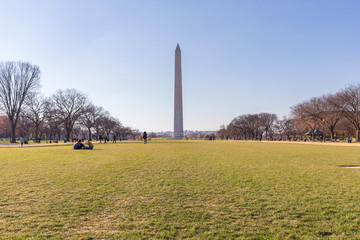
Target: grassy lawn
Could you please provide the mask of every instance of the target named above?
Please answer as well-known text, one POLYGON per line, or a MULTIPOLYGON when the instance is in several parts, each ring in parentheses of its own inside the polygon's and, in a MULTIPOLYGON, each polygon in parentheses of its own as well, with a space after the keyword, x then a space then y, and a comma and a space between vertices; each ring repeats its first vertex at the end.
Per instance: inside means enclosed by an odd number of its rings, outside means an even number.
POLYGON ((118 239, 160 238, 231 239, 235 238, 258 239, 273 239, 360 238, 360 169, 340 169, 339 165, 360 164, 360 147, 326 146, 293 144, 253 143, 226 141, 152 141, 145 145, 139 142, 124 142, 116 144, 97 144, 94 151, 79 150, 74 152, 68 145, 26 148, 0 148, 0 238, 63 239, 118 239))

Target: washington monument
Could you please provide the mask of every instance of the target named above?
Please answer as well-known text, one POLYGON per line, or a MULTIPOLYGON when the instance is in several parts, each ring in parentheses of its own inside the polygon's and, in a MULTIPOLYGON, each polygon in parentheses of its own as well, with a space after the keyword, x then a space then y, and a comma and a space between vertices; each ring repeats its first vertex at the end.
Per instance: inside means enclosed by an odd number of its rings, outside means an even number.
POLYGON ((181 59, 181 51, 179 45, 178 43, 175 52, 175 78, 174 99, 174 138, 177 139, 181 139, 184 137, 183 130, 183 117, 182 96, 182 80, 181 59))

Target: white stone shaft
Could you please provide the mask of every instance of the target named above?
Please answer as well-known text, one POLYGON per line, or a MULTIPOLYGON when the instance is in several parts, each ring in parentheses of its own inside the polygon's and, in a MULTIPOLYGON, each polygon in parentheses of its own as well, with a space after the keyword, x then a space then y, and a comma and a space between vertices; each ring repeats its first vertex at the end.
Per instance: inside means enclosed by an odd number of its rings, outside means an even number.
POLYGON ((179 45, 178 43, 175 52, 175 80, 174 101, 174 138, 178 139, 182 139, 184 137, 183 130, 183 116, 182 95, 182 79, 181 58, 181 51, 179 45))

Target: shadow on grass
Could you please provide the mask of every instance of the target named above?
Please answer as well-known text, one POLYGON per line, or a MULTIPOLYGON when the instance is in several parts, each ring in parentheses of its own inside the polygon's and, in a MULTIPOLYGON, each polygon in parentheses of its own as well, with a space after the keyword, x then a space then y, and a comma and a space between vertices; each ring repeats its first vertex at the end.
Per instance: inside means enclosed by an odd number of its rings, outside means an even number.
MULTIPOLYGON (((190 141, 185 141, 187 140, 181 141, 177 140, 171 141, 172 140, 166 141, 158 141, 154 140, 156 141, 149 141, 144 145, 149 144, 179 144, 192 143, 196 143, 198 142, 190 141)), ((144 144, 143 141, 133 141, 129 142, 124 141, 120 142, 114 143, 114 145, 117 144, 144 144)), ((105 143, 100 144, 98 143, 99 146, 104 145, 108 145, 106 144, 113 145, 113 143, 109 143, 103 144, 105 143)), ((199 142, 201 142, 200 140, 199 142)))
POLYGON ((153 141, 155 142, 148 141, 147 145, 148 144, 159 144, 161 143, 165 144, 163 143, 167 144, 169 143, 172 144, 178 144, 193 143, 198 143, 193 141, 189 141, 183 140, 185 141, 173 140, 175 141, 168 140, 170 141, 153 141))
POLYGON ((360 168, 360 165, 339 165, 339 167, 346 168, 360 168))

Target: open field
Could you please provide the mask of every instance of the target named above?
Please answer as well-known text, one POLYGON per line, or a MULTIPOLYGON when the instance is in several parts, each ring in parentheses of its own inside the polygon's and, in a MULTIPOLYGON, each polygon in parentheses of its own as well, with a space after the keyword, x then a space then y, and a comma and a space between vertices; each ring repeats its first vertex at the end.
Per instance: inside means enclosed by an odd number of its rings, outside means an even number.
POLYGON ((139 142, 124 142, 116 144, 97 144, 94 151, 73 151, 69 145, 26 148, 0 148, 0 238, 63 239, 77 239, 81 237, 85 239, 192 238, 213 239, 220 238, 273 239, 360 238, 360 169, 340 169, 339 165, 360 165, 360 147, 352 147, 309 144, 284 144, 224 141, 153 141, 146 145, 139 142))

